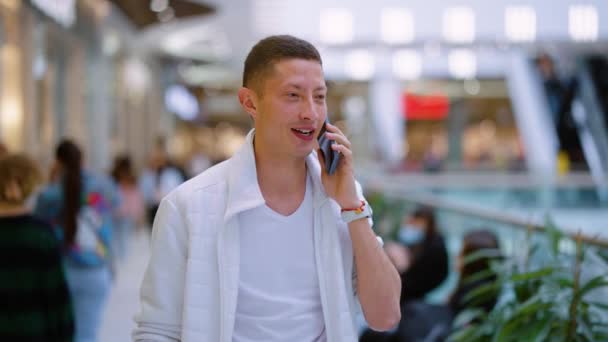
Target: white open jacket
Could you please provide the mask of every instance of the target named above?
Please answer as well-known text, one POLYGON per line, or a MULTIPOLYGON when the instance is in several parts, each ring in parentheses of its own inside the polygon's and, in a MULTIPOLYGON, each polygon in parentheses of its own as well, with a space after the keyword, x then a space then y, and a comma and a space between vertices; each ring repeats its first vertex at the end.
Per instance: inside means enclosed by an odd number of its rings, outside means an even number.
MULTIPOLYGON (((237 214, 265 204, 257 182, 252 131, 247 137, 246 143, 232 158, 210 169, 182 185, 165 197, 161 203, 153 225, 151 258, 141 288, 141 310, 136 317, 137 327, 133 334, 134 341, 232 342, 239 281, 239 227, 237 214)), ((356 341, 355 316, 359 306, 355 293, 353 255, 352 246, 347 225, 341 219, 339 206, 325 194, 320 177, 320 165, 314 152, 306 158, 307 167, 313 181, 313 229, 316 263, 327 338, 329 342, 356 341)))

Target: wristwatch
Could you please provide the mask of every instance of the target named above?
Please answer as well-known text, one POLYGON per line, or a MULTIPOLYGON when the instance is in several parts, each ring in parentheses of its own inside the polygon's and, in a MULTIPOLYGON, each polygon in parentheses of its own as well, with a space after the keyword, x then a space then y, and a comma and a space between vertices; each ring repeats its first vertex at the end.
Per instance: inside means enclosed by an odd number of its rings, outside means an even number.
POLYGON ((363 218, 367 218, 371 217, 373 212, 371 206, 365 201, 361 199, 361 205, 356 208, 342 208, 341 213, 342 220, 347 224, 353 221, 363 218))

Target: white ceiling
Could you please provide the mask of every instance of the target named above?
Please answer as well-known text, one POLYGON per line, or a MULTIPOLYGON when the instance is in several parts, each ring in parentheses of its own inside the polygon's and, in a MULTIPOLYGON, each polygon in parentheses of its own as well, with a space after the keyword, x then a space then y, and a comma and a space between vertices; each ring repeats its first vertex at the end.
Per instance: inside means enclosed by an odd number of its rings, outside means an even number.
POLYGON ((447 73, 447 54, 455 45, 446 43, 443 37, 442 19, 445 9, 455 6, 467 6, 473 11, 475 18, 475 37, 472 46, 477 55, 478 73, 489 75, 500 74, 504 68, 505 51, 514 46, 507 43, 505 33, 505 8, 512 5, 528 5, 536 11, 536 43, 523 45, 526 49, 547 49, 555 53, 563 53, 582 48, 605 49, 608 41, 608 0, 588 0, 583 3, 594 5, 599 16, 598 32, 600 43, 588 44, 573 44, 568 33, 568 7, 582 2, 574 0, 538 0, 534 1, 494 0, 432 0, 416 1, 378 0, 374 1, 360 0, 191 0, 212 5, 218 10, 210 17, 179 20, 146 29, 138 40, 141 48, 155 50, 181 56, 215 63, 234 73, 234 78, 238 79, 246 53, 257 40, 269 34, 285 33, 292 34, 311 41, 319 47, 324 58, 326 73, 331 77, 344 78, 344 53, 355 48, 367 48, 376 59, 378 67, 375 71, 379 72, 391 65, 387 57, 396 48, 381 42, 380 17, 383 8, 406 7, 411 11, 414 22, 414 41, 405 47, 420 51, 424 57, 423 75, 447 73), (320 40, 320 18, 322 10, 329 8, 345 8, 353 14, 353 40, 347 44, 337 45, 323 44, 320 40))

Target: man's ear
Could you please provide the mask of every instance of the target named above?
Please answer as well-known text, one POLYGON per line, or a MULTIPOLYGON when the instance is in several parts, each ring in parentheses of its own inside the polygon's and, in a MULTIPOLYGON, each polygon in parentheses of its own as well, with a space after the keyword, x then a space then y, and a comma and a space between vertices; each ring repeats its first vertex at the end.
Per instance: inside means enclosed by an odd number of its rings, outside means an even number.
POLYGON ((257 117, 257 96, 253 90, 245 87, 241 87, 238 91, 238 96, 241 106, 251 117, 254 121, 257 117))

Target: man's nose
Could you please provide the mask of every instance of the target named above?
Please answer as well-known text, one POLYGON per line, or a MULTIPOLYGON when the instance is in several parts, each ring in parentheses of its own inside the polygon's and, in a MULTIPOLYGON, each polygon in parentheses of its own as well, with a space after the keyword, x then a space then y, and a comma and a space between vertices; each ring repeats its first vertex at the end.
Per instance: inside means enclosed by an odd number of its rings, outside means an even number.
POLYGON ((313 120, 317 118, 319 114, 319 112, 315 105, 315 104, 313 99, 309 99, 302 104, 302 107, 300 113, 300 119, 305 120, 313 120))

